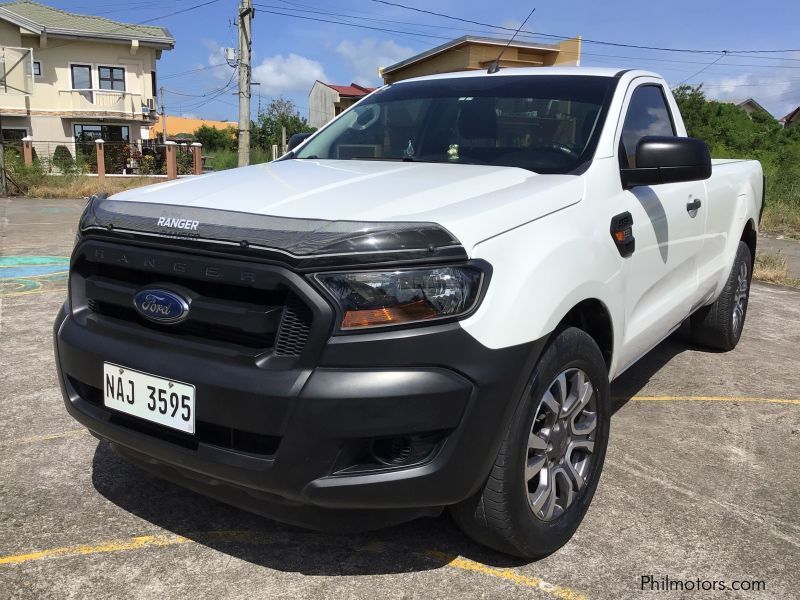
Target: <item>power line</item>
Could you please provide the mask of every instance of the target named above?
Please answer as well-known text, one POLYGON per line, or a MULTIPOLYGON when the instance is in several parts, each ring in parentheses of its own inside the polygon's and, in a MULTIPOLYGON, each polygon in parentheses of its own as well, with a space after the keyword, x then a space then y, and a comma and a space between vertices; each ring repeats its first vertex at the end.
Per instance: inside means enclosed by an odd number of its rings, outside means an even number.
POLYGON ((707 69, 715 64, 725 57, 727 53, 723 52, 722 54, 713 61, 699 70, 695 73, 686 78, 677 84, 679 86, 691 79, 702 73, 707 69))
MULTIPOLYGON (((280 8, 276 10, 268 10, 276 6, 258 3, 253 5, 270 14, 304 20, 341 25, 356 28, 379 31, 409 36, 445 40, 451 40, 453 37, 426 32, 394 29, 372 26, 345 21, 306 16, 301 14, 295 14, 278 11, 293 10, 298 13, 301 9, 280 8)), ((695 61, 672 59, 603 54, 581 51, 581 56, 592 56, 620 58, 629 60, 667 62, 690 64, 707 64, 703 61, 695 61)), ((407 22, 384 19, 373 19, 342 13, 308 10, 308 14, 316 14, 336 16, 351 19, 359 19, 377 22, 407 24, 407 22)), ((733 66, 763 68, 777 68, 781 69, 794 68, 800 68, 800 66, 771 65, 748 63, 726 63, 726 66, 733 66)), ((419 24, 416 26, 433 27, 462 32, 458 28, 419 24)), ((523 34, 519 37, 534 38, 538 35, 547 35, 528 32, 527 36, 523 34)), ((763 59, 780 60, 799 60, 789 58, 759 57, 763 59)), ((497 35, 497 32, 490 32, 471 30, 485 35, 486 33, 497 35)), ((638 47, 630 45, 617 44, 625 47, 638 48, 638 47)), ((697 51, 701 54, 706 54, 706 51, 697 51)), ((741 56, 746 59, 751 57, 741 56)), ((492 27, 496 26, 486 25, 492 27)))
POLYGON ((434 38, 447 40, 451 37, 419 32, 414 32, 363 25, 343 21, 339 21, 286 13, 269 10, 265 9, 265 5, 259 4, 254 4, 255 7, 261 8, 263 12, 270 14, 312 21, 335 24, 358 28, 385 32, 390 33, 420 37, 434 38))
MULTIPOLYGON (((660 51, 714 54, 723 52, 731 54, 758 53, 785 53, 800 52, 800 49, 760 50, 708 50, 649 46, 582 38, 582 42, 639 49, 660 51)), ((384 0, 369 0, 375 3, 401 8, 407 10, 458 21, 506 31, 516 31, 513 28, 481 22, 456 16, 384 0)), ((574 37, 522 30, 522 32, 546 37, 566 40, 574 37)))
MULTIPOLYGON (((374 30, 404 35, 442 40, 451 40, 450 36, 439 35, 432 33, 375 27, 351 22, 313 17, 270 10, 265 9, 275 5, 255 4, 269 14, 303 20, 340 25, 362 29, 374 30)), ((581 51, 581 56, 615 58, 639 62, 669 62, 678 64, 707 65, 704 61, 674 59, 618 55, 614 54, 605 54, 581 51)), ((780 65, 769 65, 750 63, 726 63, 725 66, 736 67, 787 69, 798 69, 800 66, 780 65)), ((344 14, 342 13, 327 13, 323 11, 309 11, 318 14, 344 14)), ((360 19, 364 18, 353 15, 344 15, 345 18, 360 19)), ((443 28, 458 31, 454 28, 443 28)), ((388 24, 394 21, 386 20, 388 24)), ((293 9, 280 9, 284 11, 293 9)))
POLYGON ((175 78, 198 72, 206 71, 225 66, 230 66, 224 63, 220 63, 192 69, 160 76, 162 80, 175 78))

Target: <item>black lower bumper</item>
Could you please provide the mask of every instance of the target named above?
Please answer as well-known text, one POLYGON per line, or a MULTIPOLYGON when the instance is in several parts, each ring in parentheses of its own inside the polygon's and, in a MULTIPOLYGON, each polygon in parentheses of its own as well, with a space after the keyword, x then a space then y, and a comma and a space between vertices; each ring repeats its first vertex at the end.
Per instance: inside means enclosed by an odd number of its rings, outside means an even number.
POLYGON ((456 324, 381 333, 333 337, 324 345, 315 368, 277 370, 171 345, 154 332, 139 336, 115 335, 114 330, 80 323, 62 308, 54 327, 56 359, 66 407, 73 417, 131 461, 167 479, 226 502, 291 523, 324 529, 334 522, 336 529, 370 528, 432 514, 473 494, 487 477, 505 430, 545 340, 495 351, 482 346, 456 324), (173 432, 104 407, 101 391, 104 361, 196 385, 196 436, 173 432), (436 439, 429 454, 410 466, 389 466, 371 461, 369 449, 376 440, 417 438, 436 439))

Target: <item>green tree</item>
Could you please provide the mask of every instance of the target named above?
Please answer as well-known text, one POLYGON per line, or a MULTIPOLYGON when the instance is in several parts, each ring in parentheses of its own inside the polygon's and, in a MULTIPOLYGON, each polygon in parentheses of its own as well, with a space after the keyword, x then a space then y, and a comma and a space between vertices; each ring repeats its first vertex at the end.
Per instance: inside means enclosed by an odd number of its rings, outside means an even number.
POLYGON ((194 132, 193 136, 196 141, 202 144, 204 148, 211 151, 218 150, 232 150, 236 147, 237 131, 232 127, 222 130, 206 125, 202 125, 194 132))
POLYGON ((293 134, 314 131, 308 124, 307 120, 301 116, 295 103, 289 99, 281 96, 274 99, 258 114, 257 121, 251 124, 251 141, 252 145, 267 151, 274 145, 282 145, 282 128, 286 128, 287 141, 293 134))
POLYGON ((730 158, 755 159, 761 162, 768 180, 767 191, 767 203, 779 203, 800 211, 800 128, 783 129, 771 115, 761 110, 749 114, 734 104, 708 100, 700 86, 689 86, 683 85, 673 90, 689 135, 703 140, 708 143, 713 158, 730 158))

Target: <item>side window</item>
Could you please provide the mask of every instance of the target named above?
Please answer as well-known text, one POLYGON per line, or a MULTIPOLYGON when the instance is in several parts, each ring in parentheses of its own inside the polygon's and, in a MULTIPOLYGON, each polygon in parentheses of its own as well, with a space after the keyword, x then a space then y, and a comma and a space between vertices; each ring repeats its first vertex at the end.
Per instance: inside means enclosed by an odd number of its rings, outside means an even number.
POLYGON ((623 126, 620 144, 620 166, 635 168, 635 156, 637 144, 642 137, 651 135, 666 136, 674 136, 675 132, 670 113, 661 87, 656 85, 643 85, 635 90, 631 98, 623 126))

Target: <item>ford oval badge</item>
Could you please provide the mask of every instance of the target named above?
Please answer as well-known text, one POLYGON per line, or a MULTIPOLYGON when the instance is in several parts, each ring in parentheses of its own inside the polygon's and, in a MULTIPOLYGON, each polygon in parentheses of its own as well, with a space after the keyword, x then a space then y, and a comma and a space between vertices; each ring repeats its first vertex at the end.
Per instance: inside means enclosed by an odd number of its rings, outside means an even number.
POLYGON ((133 304, 138 313, 149 320, 162 324, 175 324, 181 322, 188 316, 189 308, 189 302, 181 296, 168 290, 151 288, 138 291, 133 299, 133 304))

